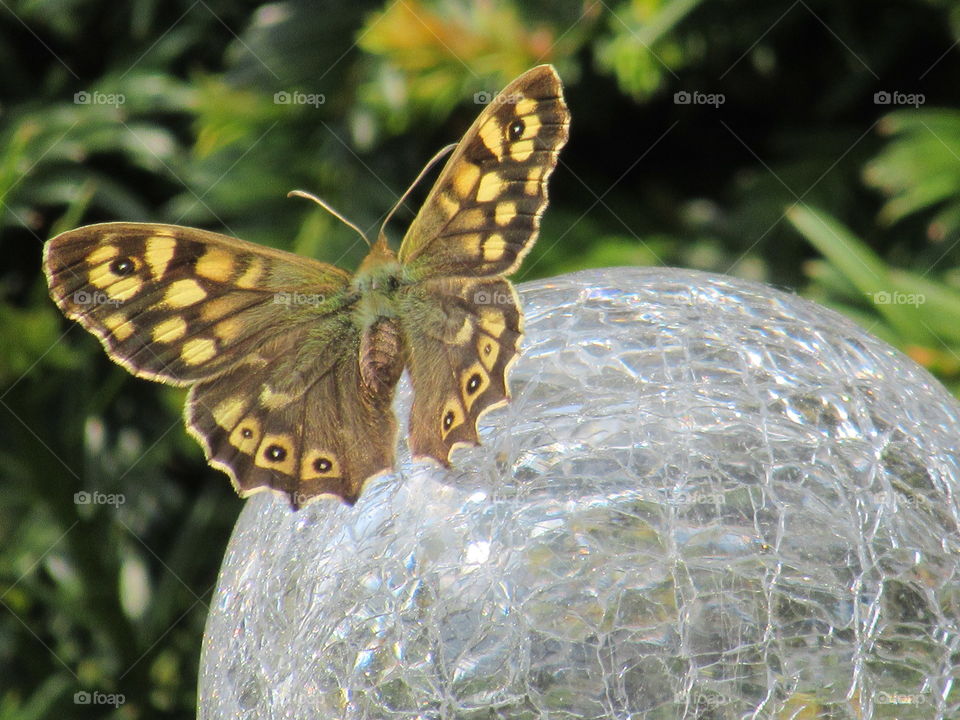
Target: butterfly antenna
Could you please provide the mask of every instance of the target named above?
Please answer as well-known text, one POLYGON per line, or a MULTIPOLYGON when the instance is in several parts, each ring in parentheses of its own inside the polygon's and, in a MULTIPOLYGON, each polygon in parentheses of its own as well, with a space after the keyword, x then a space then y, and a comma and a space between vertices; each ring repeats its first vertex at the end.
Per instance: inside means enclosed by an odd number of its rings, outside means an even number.
POLYGON ((451 144, 444 147, 431 158, 386 216, 382 224, 378 234, 378 240, 385 241, 385 228, 388 223, 396 212, 403 204, 414 189, 428 172, 432 169, 434 165, 456 148, 457 144, 451 144))
POLYGON ((355 224, 349 220, 326 202, 314 194, 300 190, 293 190, 288 193, 287 197, 299 197, 311 200, 317 204, 349 227, 356 231, 364 240, 368 246, 372 246, 365 233, 355 224))

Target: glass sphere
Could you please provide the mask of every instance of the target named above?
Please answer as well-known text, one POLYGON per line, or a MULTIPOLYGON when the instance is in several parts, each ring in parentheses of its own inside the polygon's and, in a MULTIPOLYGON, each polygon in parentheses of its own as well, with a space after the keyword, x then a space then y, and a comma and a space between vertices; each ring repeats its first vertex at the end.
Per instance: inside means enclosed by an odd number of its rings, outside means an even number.
MULTIPOLYGON (((200 718, 447 719, 659 719, 795 718, 941 720, 960 717, 960 689, 953 681, 960 650, 960 404, 918 365, 836 313, 796 296, 743 280, 682 270, 618 268, 577 273, 520 286, 528 331, 511 376, 513 401, 480 420, 482 446, 455 451, 451 471, 412 459, 401 440, 397 473, 371 481, 354 507, 324 499, 294 513, 283 498, 265 493, 248 501, 229 544, 205 633, 199 695, 200 718)), ((403 420, 409 408, 409 385, 402 380, 396 405, 403 420)))

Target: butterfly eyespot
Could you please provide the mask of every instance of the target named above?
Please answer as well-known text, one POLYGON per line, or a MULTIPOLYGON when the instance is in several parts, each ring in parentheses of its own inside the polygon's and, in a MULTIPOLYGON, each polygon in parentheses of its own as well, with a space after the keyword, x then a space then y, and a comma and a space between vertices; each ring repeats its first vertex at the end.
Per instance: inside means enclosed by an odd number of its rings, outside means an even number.
POLYGON ((486 344, 485 342, 483 349, 483 353, 485 356, 489 356, 492 351, 493 348, 492 343, 488 342, 486 344))
POLYGON ((467 392, 471 395, 476 392, 481 385, 482 379, 479 373, 474 373, 469 379, 467 383, 467 392))
POLYGON ((241 430, 241 434, 244 439, 251 439, 254 435, 253 431, 249 428, 244 428, 241 430))
POLYGON ((519 140, 523 135, 526 125, 522 119, 516 119, 510 123, 507 129, 507 139, 512 142, 519 140))
POLYGON ((321 473, 325 473, 330 471, 332 467, 332 462, 326 458, 322 457, 314 460, 313 463, 313 468, 316 472, 321 473))
POLYGON ((281 462, 287 457, 287 451, 279 445, 273 444, 267 447, 264 451, 264 457, 271 462, 281 462))
POLYGON ((132 259, 128 257, 115 259, 109 266, 110 271, 115 275, 123 277, 134 274, 136 270, 136 265, 132 259))
POLYGON ((455 416, 454 411, 450 410, 444 415, 442 423, 444 430, 449 430, 452 426, 455 420, 455 416))

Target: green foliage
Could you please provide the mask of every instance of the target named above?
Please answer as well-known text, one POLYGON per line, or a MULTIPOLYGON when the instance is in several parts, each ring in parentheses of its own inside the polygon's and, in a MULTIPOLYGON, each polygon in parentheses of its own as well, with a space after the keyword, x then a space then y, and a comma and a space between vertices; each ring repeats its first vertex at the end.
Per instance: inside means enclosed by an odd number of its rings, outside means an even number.
MULTIPOLYGON (((738 0, 501 1, 423 0, 342 3, 145 0, 125 6, 94 0, 8 1, 0 18, 0 56, 8 70, 0 82, 0 248, 0 611, 0 718, 91 717, 193 717, 201 631, 226 538, 241 506, 221 473, 208 469, 179 419, 184 393, 136 380, 107 361, 95 339, 61 317, 47 297, 39 263, 43 240, 60 231, 98 220, 140 220, 199 225, 354 268, 365 248, 351 231, 309 204, 284 197, 294 187, 316 192, 371 233, 435 150, 460 137, 486 96, 535 63, 553 62, 563 75, 573 116, 571 141, 554 176, 540 241, 517 277, 521 280, 607 264, 665 264, 728 272, 792 287, 851 316, 931 369, 960 393, 960 245, 960 113, 956 110, 960 11, 946 0, 869 0, 749 3, 738 0), (119 708, 73 704, 77 691, 124 694, 119 708), (924 94, 920 106, 875 104, 875 92, 924 94), (80 492, 99 493, 117 504, 76 504, 80 492)), ((395 245, 431 183, 431 175, 387 229, 395 245)))

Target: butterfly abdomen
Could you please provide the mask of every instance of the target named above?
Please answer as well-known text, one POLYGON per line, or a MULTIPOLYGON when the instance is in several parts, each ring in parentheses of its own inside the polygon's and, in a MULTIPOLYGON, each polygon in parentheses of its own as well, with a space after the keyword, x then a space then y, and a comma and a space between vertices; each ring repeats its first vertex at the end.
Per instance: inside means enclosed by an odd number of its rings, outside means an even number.
POLYGON ((383 398, 391 398, 393 389, 402 373, 405 362, 405 351, 402 333, 396 318, 383 316, 376 319, 364 329, 360 340, 359 361, 361 390, 365 401, 372 404, 379 404, 383 398))

